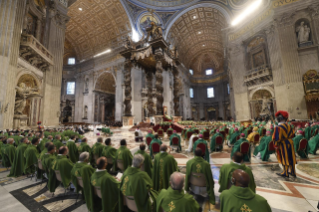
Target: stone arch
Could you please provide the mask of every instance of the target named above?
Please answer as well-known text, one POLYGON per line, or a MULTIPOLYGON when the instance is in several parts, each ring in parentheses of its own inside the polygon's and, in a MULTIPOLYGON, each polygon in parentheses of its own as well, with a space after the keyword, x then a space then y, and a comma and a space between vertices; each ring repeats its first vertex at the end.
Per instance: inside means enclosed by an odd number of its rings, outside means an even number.
POLYGON ((96 90, 108 92, 114 94, 115 94, 116 87, 115 89, 116 82, 116 78, 112 72, 113 71, 105 71, 101 73, 100 73, 96 79, 97 79, 94 84, 94 89, 96 90), (106 82, 108 83, 105 83, 106 82), (114 87, 111 87, 112 86, 114 87))
POLYGON ((36 86, 41 90, 42 86, 42 82, 40 81, 43 81, 39 79, 39 77, 32 72, 27 70, 28 69, 23 69, 25 70, 20 71, 17 76, 16 79, 16 83, 14 84, 18 85, 18 84, 21 80, 21 79, 24 75, 28 75, 34 79, 35 81, 36 86))
POLYGON ((249 96, 249 100, 253 100, 254 93, 255 95, 256 93, 257 92, 263 90, 265 90, 269 92, 271 95, 273 99, 275 97, 275 93, 273 88, 266 86, 268 87, 260 87, 255 89, 250 92, 249 96))
POLYGON ((187 9, 183 10, 179 13, 171 20, 167 26, 165 31, 164 38, 167 39, 168 34, 171 28, 174 24, 181 16, 190 11, 197 8, 204 7, 211 7, 216 9, 220 11, 224 16, 228 23, 232 22, 231 21, 231 18, 230 11, 222 6, 219 5, 214 3, 200 3, 202 4, 198 4, 188 7, 187 9))

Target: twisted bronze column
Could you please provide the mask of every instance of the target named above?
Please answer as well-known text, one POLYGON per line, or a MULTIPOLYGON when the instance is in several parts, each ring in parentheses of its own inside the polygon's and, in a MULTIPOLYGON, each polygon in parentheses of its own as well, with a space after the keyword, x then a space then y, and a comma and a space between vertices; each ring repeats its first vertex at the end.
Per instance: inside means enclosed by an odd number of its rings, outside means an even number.
POLYGON ((157 105, 156 103, 157 109, 157 115, 163 115, 163 78, 162 74, 163 70, 162 64, 163 52, 161 48, 159 48, 155 50, 156 68, 156 88, 157 94, 156 92, 157 100, 157 105))
POLYGON ((153 90, 152 81, 153 77, 153 73, 150 71, 148 71, 146 75, 147 83, 147 87, 148 91, 147 95, 148 99, 147 98, 148 107, 147 105, 149 117, 153 116, 154 114, 155 116, 155 112, 153 108, 154 103, 153 102, 153 93, 152 95, 153 90))
POLYGON ((125 72, 124 82, 125 86, 125 101, 124 99, 125 110, 124 112, 125 116, 132 116, 131 109, 132 107, 131 102, 132 98, 131 91, 132 93, 131 80, 131 75, 132 63, 128 58, 125 63, 125 68, 124 66, 125 72))

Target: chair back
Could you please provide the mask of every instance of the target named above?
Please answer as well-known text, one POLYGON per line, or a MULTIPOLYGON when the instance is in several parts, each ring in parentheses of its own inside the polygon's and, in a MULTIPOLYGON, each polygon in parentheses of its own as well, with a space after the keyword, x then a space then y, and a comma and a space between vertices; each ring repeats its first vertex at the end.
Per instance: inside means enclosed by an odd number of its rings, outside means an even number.
POLYGON ((41 159, 38 159, 38 167, 40 170, 44 170, 41 159))
POLYGON ((117 159, 117 166, 123 173, 124 169, 124 165, 123 160, 117 159))
POLYGON ((240 152, 244 155, 248 154, 249 152, 250 145, 249 142, 243 142, 240 146, 240 152))
POLYGON ((134 133, 136 137, 140 135, 139 134, 137 131, 134 133))
POLYGON ((252 129, 250 129, 247 131, 247 135, 250 135, 248 134, 252 133, 252 129))
POLYGON ((59 170, 55 170, 56 177, 58 181, 62 182, 62 178, 59 170))
POLYGON ((198 135, 197 137, 196 135, 193 139, 193 144, 199 139, 198 135))
POLYGON ((190 183, 195 186, 202 187, 206 187, 206 179, 204 174, 202 173, 196 173, 192 172, 190 178, 190 183))
POLYGON ((274 141, 271 141, 268 145, 268 151, 275 151, 274 141))
POLYGON ((127 206, 131 211, 138 212, 137 206, 136 205, 135 200, 133 196, 124 196, 125 201, 127 206))
POLYGON ((172 140, 172 145, 177 146, 179 145, 179 141, 178 137, 173 137, 172 140))
POLYGON ((154 154, 161 152, 160 151, 160 145, 157 143, 153 143, 151 148, 152 148, 153 155, 154 154))
POLYGON ((94 186, 94 194, 100 198, 102 199, 101 190, 101 188, 97 186, 94 186))
POLYGON ((215 145, 222 145, 223 143, 223 138, 221 136, 217 136, 215 139, 215 145))
POLYGON ((225 131, 221 131, 220 133, 222 134, 224 138, 226 138, 226 134, 225 131))
POLYGON ((264 127, 262 130, 262 136, 265 136, 266 134, 266 129, 264 127))
POLYGON ((259 134, 256 134, 254 137, 254 144, 258 143, 260 138, 259 134))
POLYGON ((194 133, 199 134, 199 129, 195 129, 194 132, 194 133))
POLYGON ((239 134, 236 138, 236 141, 240 139, 240 135, 239 134))
POLYGON ((152 137, 147 137, 146 140, 147 145, 149 146, 152 140, 152 137))
POLYGON ((229 133, 229 129, 227 128, 225 128, 225 133, 228 134, 229 133))
POLYGON ((84 188, 83 180, 82 177, 77 177, 77 182, 80 187, 84 188))
POLYGON ((173 133, 173 131, 172 130, 168 130, 167 133, 168 137, 170 137, 173 133))
POLYGON ((298 151, 302 151, 306 149, 307 147, 307 145, 308 141, 304 138, 305 139, 301 139, 301 141, 299 143, 299 147, 298 151))
POLYGON ((108 157, 107 160, 108 165, 109 164, 113 164, 113 158, 112 157, 108 157))
POLYGON ((196 147, 196 148, 200 148, 201 149, 203 154, 205 154, 206 150, 206 145, 203 143, 199 143, 196 147))
POLYGON ((203 136, 204 141, 205 140, 209 140, 209 135, 210 137, 209 132, 210 131, 204 131, 203 136))
POLYGON ((159 129, 158 132, 157 132, 159 137, 163 137, 164 133, 165 132, 161 129, 159 129))
POLYGON ((193 133, 194 132, 187 132, 187 140, 189 140, 193 133))

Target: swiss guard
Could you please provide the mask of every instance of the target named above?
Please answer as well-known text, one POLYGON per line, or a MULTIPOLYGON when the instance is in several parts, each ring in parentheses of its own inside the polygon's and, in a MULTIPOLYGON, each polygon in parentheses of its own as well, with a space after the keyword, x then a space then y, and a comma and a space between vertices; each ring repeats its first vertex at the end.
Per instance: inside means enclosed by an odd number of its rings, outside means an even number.
POLYGON ((277 155, 278 162, 282 164, 283 168, 284 169, 282 173, 277 173, 277 175, 284 177, 289 177, 289 175, 296 177, 295 166, 297 162, 296 161, 295 153, 294 144, 292 139, 294 135, 294 130, 287 122, 289 114, 285 111, 278 111, 275 115, 277 120, 279 124, 275 128, 273 135, 273 140, 276 147, 277 155))

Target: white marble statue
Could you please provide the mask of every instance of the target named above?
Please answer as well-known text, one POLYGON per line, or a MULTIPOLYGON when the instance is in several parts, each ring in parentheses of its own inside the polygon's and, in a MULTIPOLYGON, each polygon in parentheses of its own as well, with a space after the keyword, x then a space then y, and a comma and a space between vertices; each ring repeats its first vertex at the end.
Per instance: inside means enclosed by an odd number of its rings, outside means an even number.
POLYGON ((26 86, 25 83, 20 83, 19 86, 16 86, 16 91, 15 108, 14 113, 20 115, 24 114, 23 113, 23 111, 26 105, 26 100, 28 99, 39 95, 39 89, 37 88, 31 88, 26 86))
POLYGON ((304 24, 304 22, 302 22, 299 24, 301 25, 296 28, 296 32, 298 33, 298 40, 299 44, 304 43, 309 41, 310 29, 307 25, 304 24))

